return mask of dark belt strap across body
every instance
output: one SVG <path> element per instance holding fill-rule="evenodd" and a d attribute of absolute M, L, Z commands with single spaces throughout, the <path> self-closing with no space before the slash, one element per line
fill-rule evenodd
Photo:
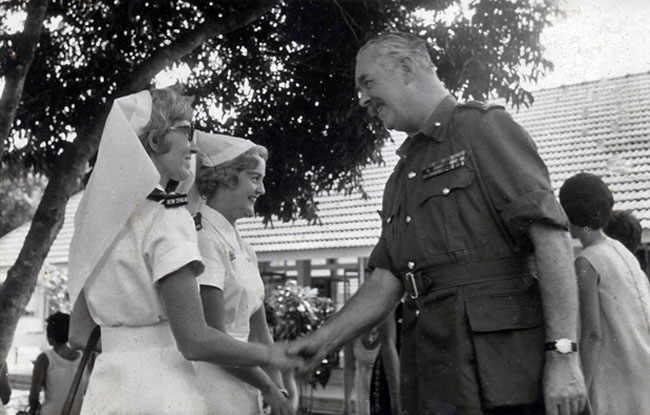
<path fill-rule="evenodd" d="M 429 271 L 406 272 L 403 278 L 405 290 L 413 300 L 432 291 L 442 289 L 511 278 L 515 278 L 536 273 L 535 261 L 534 256 L 509 257 L 501 259 L 462 264 L 453 264 L 437 267 Z"/>
<path fill-rule="evenodd" d="M 96 326 L 93 330 L 84 349 L 83 354 L 77 369 L 70 388 L 61 412 L 61 415 L 69 415 L 71 412 L 72 406 L 79 388 L 82 377 L 92 352 L 95 348 L 100 337 L 101 330 L 99 326 Z"/>

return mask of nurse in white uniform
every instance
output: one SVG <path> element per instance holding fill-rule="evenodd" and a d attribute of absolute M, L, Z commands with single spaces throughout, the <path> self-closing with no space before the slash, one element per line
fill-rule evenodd
<path fill-rule="evenodd" d="M 70 340 L 73 345 L 84 346 L 89 327 L 96 323 L 101 327 L 102 352 L 97 359 L 82 409 L 82 414 L 210 414 L 202 397 L 191 360 L 246 366 L 268 365 L 283 368 L 293 368 L 298 360 L 286 358 L 284 350 L 251 343 L 239 342 L 205 324 L 196 278 L 204 268 L 192 219 L 185 207 L 185 196 L 164 192 L 169 182 L 187 179 L 190 174 L 191 155 L 197 151 L 191 122 L 192 110 L 187 99 L 170 87 L 142 92 L 116 99 L 106 121 L 96 163 L 75 218 L 75 232 L 71 245 L 69 279 L 71 302 L 75 304 L 71 321 Z"/>
<path fill-rule="evenodd" d="M 255 202 L 265 191 L 263 182 L 266 168 L 267 150 L 251 141 L 229 136 L 210 134 L 210 141 L 197 131 L 200 143 L 211 143 L 201 146 L 199 154 L 200 166 L 197 173 L 196 188 L 205 202 L 196 218 L 200 251 L 205 263 L 205 271 L 199 278 L 206 319 L 209 325 L 225 332 L 237 340 L 269 344 L 273 342 L 267 324 L 263 305 L 264 287 L 258 268 L 256 254 L 240 236 L 235 223 L 240 218 L 253 216 Z M 235 370 L 205 363 L 196 363 L 196 367 L 209 409 L 215 414 L 261 415 L 260 391 L 274 414 L 292 414 L 290 395 L 284 388 L 281 373 L 276 370 L 265 370 L 259 367 Z"/>

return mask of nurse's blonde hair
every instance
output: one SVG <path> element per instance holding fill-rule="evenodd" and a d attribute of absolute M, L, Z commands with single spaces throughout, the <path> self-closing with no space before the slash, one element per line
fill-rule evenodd
<path fill-rule="evenodd" d="M 167 134 L 171 126 L 180 121 L 192 121 L 193 112 L 191 104 L 193 98 L 181 95 L 182 88 L 179 84 L 169 87 L 150 90 L 152 101 L 152 109 L 149 122 L 145 127 L 139 137 L 144 147 L 148 154 L 158 153 L 163 154 L 170 150 L 171 144 Z"/>
<path fill-rule="evenodd" d="M 199 166 L 196 181 L 196 185 L 200 195 L 205 199 L 211 196 L 219 186 L 228 187 L 234 187 L 238 185 L 238 174 L 240 171 L 254 169 L 259 165 L 259 159 L 266 161 L 268 160 L 268 151 L 264 146 L 256 145 L 233 159 L 220 164 L 216 166 Z"/>

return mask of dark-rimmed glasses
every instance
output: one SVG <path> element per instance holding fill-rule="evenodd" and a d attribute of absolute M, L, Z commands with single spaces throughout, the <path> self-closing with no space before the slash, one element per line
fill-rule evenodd
<path fill-rule="evenodd" d="M 168 129 L 172 130 L 176 130 L 188 128 L 188 141 L 191 142 L 193 141 L 195 127 L 194 123 L 189 123 L 191 124 L 187 125 L 173 126 Z"/>

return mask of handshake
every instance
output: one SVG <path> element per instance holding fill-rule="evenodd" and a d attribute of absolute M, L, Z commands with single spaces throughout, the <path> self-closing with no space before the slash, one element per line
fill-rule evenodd
<path fill-rule="evenodd" d="M 306 379 L 321 362 L 328 352 L 328 343 L 319 339 L 317 333 L 313 333 L 290 342 L 280 343 L 276 343 L 268 348 L 268 366 L 276 368 L 283 371 L 294 371 L 299 379 Z"/>

